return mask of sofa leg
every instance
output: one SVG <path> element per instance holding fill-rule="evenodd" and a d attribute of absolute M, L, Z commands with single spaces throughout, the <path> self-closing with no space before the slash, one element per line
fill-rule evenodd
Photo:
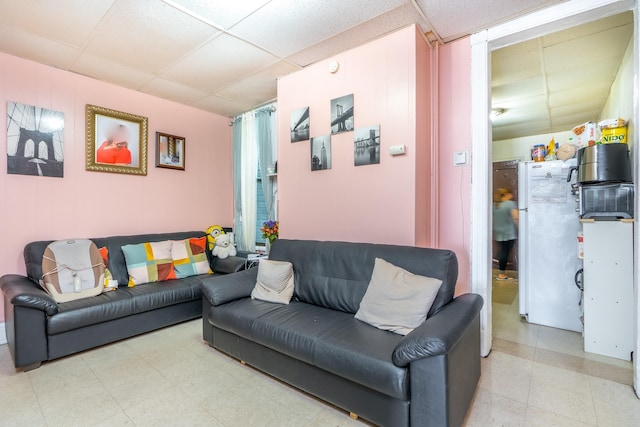
<path fill-rule="evenodd" d="M 41 362 L 38 362 L 22 367 L 23 372 L 27 372 L 35 369 L 40 367 L 41 366 Z"/>
<path fill-rule="evenodd" d="M 242 365 L 246 365 L 246 362 L 244 360 L 240 360 L 240 362 Z"/>
<path fill-rule="evenodd" d="M 350 412 L 349 415 L 352 419 L 356 420 L 360 417 L 358 415 L 352 412 Z"/>

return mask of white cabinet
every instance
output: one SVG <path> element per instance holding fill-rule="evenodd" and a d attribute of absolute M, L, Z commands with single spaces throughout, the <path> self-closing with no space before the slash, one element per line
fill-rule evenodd
<path fill-rule="evenodd" d="M 584 273 L 583 277 L 584 295 L 584 351 L 631 361 L 634 341 L 633 336 L 634 312 L 633 270 L 633 220 L 622 220 L 620 221 L 583 221 L 584 251 Z"/>

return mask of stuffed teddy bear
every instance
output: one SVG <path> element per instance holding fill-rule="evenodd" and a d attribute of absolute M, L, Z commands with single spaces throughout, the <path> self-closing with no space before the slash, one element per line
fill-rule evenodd
<path fill-rule="evenodd" d="M 227 258 L 229 256 L 235 256 L 237 253 L 235 246 L 231 244 L 230 235 L 226 234 L 222 234 L 217 236 L 215 241 L 215 245 L 212 251 L 213 255 L 221 259 Z"/>
<path fill-rule="evenodd" d="M 208 227 L 206 231 L 208 244 L 208 248 L 209 250 L 213 250 L 216 244 L 216 240 L 218 236 L 219 236 L 226 233 L 225 232 L 222 226 L 218 225 L 213 225 L 209 227 Z"/>

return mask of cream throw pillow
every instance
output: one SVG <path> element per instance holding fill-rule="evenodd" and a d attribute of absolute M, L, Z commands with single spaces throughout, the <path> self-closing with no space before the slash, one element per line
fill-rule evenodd
<path fill-rule="evenodd" d="M 290 262 L 278 261 L 263 259 L 258 264 L 257 282 L 251 294 L 251 298 L 271 302 L 285 304 L 289 304 L 294 292 L 294 282 L 293 267 Z"/>
<path fill-rule="evenodd" d="M 437 279 L 413 274 L 380 258 L 376 258 L 372 276 L 355 318 L 383 330 L 387 330 L 402 335 L 406 335 L 424 322 L 443 281 Z"/>

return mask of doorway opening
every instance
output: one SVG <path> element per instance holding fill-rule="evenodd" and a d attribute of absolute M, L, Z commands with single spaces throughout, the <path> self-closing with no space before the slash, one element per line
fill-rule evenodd
<path fill-rule="evenodd" d="M 471 74 L 475 82 L 487 82 L 487 84 L 474 84 L 471 89 L 472 105 L 472 184 L 474 188 L 471 195 L 472 213 L 473 217 L 471 243 L 471 291 L 483 296 L 486 303 L 481 314 L 481 354 L 486 357 L 491 350 L 492 333 L 491 282 L 491 216 L 489 195 L 492 186 L 490 173 L 492 160 L 491 126 L 489 116 L 491 96 L 490 83 L 491 52 L 514 44 L 577 25 L 596 21 L 600 18 L 629 11 L 634 12 L 634 30 L 636 39 L 639 31 L 637 20 L 639 10 L 636 1 L 620 0 L 582 2 L 572 1 L 559 4 L 473 35 L 471 39 Z M 631 120 L 636 123 L 640 122 L 636 85 L 634 78 L 633 112 L 629 114 Z M 636 131 L 631 137 L 632 161 L 638 170 L 638 152 L 632 148 L 637 144 L 638 136 Z M 632 67 L 636 73 L 639 67 L 639 47 L 637 43 L 633 46 L 632 59 Z M 636 243 L 640 234 L 637 226 L 634 232 Z M 640 257 L 636 251 L 634 257 L 635 264 Z M 636 200 L 636 210 L 638 210 L 638 200 Z M 636 376 L 640 377 L 640 369 Z"/>
<path fill-rule="evenodd" d="M 571 129 L 585 122 L 597 122 L 614 114 L 628 120 L 632 109 L 632 91 L 622 94 L 615 87 L 633 89 L 633 73 L 628 71 L 624 64 L 632 63 L 634 26 L 633 12 L 626 11 L 510 45 L 491 52 L 491 107 L 502 114 L 492 117 L 492 190 L 502 187 L 509 188 L 518 201 L 518 163 L 532 160 L 533 147 L 575 146 Z M 531 212 L 522 211 L 518 243 L 511 252 L 508 264 L 509 281 L 496 281 L 498 244 L 494 239 L 492 247 L 492 287 L 493 311 L 504 310 L 504 306 L 495 304 L 512 304 L 507 321 L 520 322 L 522 317 L 532 322 L 550 327 L 579 331 L 581 327 L 581 294 L 574 286 L 574 275 L 581 267 L 577 247 L 578 216 L 567 183 L 565 193 L 568 201 L 564 209 L 553 209 L 556 218 L 551 222 L 533 218 Z M 537 264 L 554 251 L 558 252 L 547 265 L 557 271 L 565 267 L 572 270 L 545 277 L 543 271 L 538 271 L 536 283 L 531 270 L 544 267 Z M 552 245 L 540 246 L 530 231 L 525 240 L 524 228 L 529 224 L 539 228 L 535 231 L 555 240 Z M 556 229 L 555 224 L 569 222 L 575 231 L 563 233 Z M 548 153 L 546 161 L 555 161 L 555 153 Z M 553 313 L 547 306 L 567 308 Z M 501 331 L 494 330 L 493 337 L 500 336 Z M 518 270 L 518 263 L 523 263 L 523 268 Z M 540 163 L 541 168 L 551 163 Z M 543 288 L 541 281 L 550 285 Z M 573 252 L 567 258 L 565 252 Z"/>

